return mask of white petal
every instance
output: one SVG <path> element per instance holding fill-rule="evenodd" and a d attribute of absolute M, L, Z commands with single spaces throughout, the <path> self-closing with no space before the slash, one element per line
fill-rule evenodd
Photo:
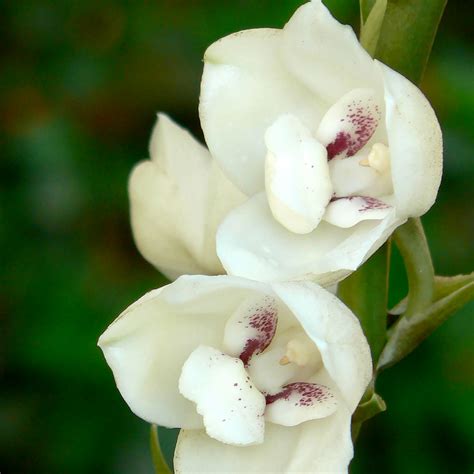
<path fill-rule="evenodd" d="M 372 377 L 372 364 L 369 346 L 361 328 L 358 320 L 346 306 L 334 295 L 315 284 L 310 282 L 294 282 L 273 284 L 274 291 L 290 309 L 305 331 L 319 349 L 326 370 L 331 378 L 336 384 L 350 411 L 354 411 Z"/>
<path fill-rule="evenodd" d="M 227 354 L 240 358 L 245 365 L 248 365 L 250 359 L 255 355 L 259 354 L 265 350 L 271 342 L 275 334 L 278 320 L 278 311 L 275 300 L 272 296 L 258 294 L 243 301 L 240 305 L 228 320 L 225 328 L 223 344 L 224 349 Z"/>
<path fill-rule="evenodd" d="M 371 88 L 382 92 L 382 82 L 372 59 L 360 44 L 352 29 L 348 26 L 343 26 L 335 20 L 325 6 L 318 0 L 314 0 L 305 4 L 298 9 L 283 30 L 284 44 L 284 59 L 290 71 L 316 95 L 326 102 L 328 107 L 349 91 L 356 88 Z"/>
<path fill-rule="evenodd" d="M 219 228 L 217 236 L 217 249 L 219 257 L 228 273 L 261 281 L 280 281 L 300 279 L 311 279 L 325 285 L 336 283 L 355 270 L 386 241 L 396 227 L 404 222 L 404 219 L 395 219 L 394 211 L 381 221 L 364 221 L 349 229 L 345 229 L 330 225 L 323 220 L 311 234 L 300 235 L 289 232 L 276 222 L 271 213 L 264 194 L 253 197 L 246 203 L 230 212 Z"/>
<path fill-rule="evenodd" d="M 308 124 L 316 126 L 322 116 L 322 104 L 301 84 L 290 75 L 281 60 L 281 30 L 258 29 L 239 32 L 224 38 L 210 46 L 205 55 L 205 64 L 201 87 L 200 106 L 200 118 L 206 141 L 212 154 L 218 161 L 229 178 L 246 194 L 251 195 L 264 189 L 264 165 L 265 155 L 264 132 L 281 114 L 292 113 Z"/>
<path fill-rule="evenodd" d="M 317 227 L 325 211 L 327 205 L 332 195 L 332 187 L 329 174 L 326 149 L 312 137 L 310 131 L 295 117 L 291 115 L 283 115 L 266 131 L 265 140 L 268 151 L 265 166 L 265 186 L 270 207 L 274 216 L 284 227 L 293 232 L 301 234 L 309 233 Z"/>
<path fill-rule="evenodd" d="M 353 89 L 338 100 L 325 114 L 320 124 L 316 135 L 318 139 L 323 145 L 327 147 L 328 155 L 328 159 L 332 159 L 336 157 L 352 157 L 367 144 L 372 137 L 376 130 L 382 117 L 381 106 L 377 100 L 377 96 L 374 90 L 370 89 Z"/>
<path fill-rule="evenodd" d="M 338 405 L 337 400 L 328 387 L 319 384 L 304 382 L 296 382 L 284 386 L 280 392 L 266 396 L 267 406 L 265 412 L 265 420 L 274 423 L 286 426 L 295 426 L 306 421 L 323 418 L 327 417 L 336 411 Z"/>
<path fill-rule="evenodd" d="M 336 226 L 346 228 L 351 227 L 364 220 L 373 220 L 384 219 L 392 210 L 392 206 L 380 199 L 364 196 L 352 196 L 345 198 L 339 198 L 331 202 L 328 207 L 324 216 L 324 220 L 329 223 Z"/>
<path fill-rule="evenodd" d="M 240 359 L 229 356 L 211 347 L 205 346 L 199 346 L 189 357 L 183 367 L 179 383 L 180 392 L 188 399 L 196 403 L 196 409 L 203 417 L 207 434 L 213 438 L 224 443 L 242 446 L 257 444 L 263 442 L 265 424 L 263 416 L 265 408 L 265 398 L 252 383 Z"/>
<path fill-rule="evenodd" d="M 215 232 L 222 218 L 230 209 L 243 200 L 243 196 L 230 184 L 211 158 L 210 153 L 186 131 L 170 120 L 167 116 L 160 114 L 152 135 L 150 146 L 151 161 L 142 162 L 136 166 L 130 176 L 129 185 L 130 206 L 132 230 L 137 247 L 145 258 L 172 279 L 183 273 L 222 273 L 223 269 L 215 253 Z"/>
<path fill-rule="evenodd" d="M 431 207 L 436 198 L 442 175 L 442 157 L 443 153 L 442 136 L 439 124 L 432 107 L 419 89 L 402 76 L 381 63 L 377 63 L 383 73 L 385 88 L 386 122 L 391 159 L 392 176 L 396 202 L 397 211 L 401 217 L 422 215 Z"/>
<path fill-rule="evenodd" d="M 172 284 L 149 293 L 128 308 L 113 322 L 99 339 L 99 344 L 114 375 L 119 391 L 134 413 L 149 422 L 169 427 L 184 427 L 192 429 L 202 427 L 202 418 L 196 414 L 195 406 L 179 394 L 178 382 L 183 364 L 197 345 L 202 344 L 220 348 L 226 322 L 244 298 L 257 291 L 272 292 L 268 287 L 260 283 L 228 276 L 214 277 L 193 276 L 180 278 Z"/>
<path fill-rule="evenodd" d="M 359 163 L 368 158 L 366 153 L 347 158 L 334 158 L 329 163 L 329 167 L 335 196 L 340 197 L 344 197 L 352 195 L 364 195 L 376 197 L 393 194 L 393 189 L 390 170 L 381 173 L 369 166 L 363 166 Z"/>
<path fill-rule="evenodd" d="M 210 438 L 201 430 L 182 430 L 179 436 L 175 454 L 174 463 L 176 474 L 217 473 L 321 473 L 346 473 L 353 453 L 350 431 L 350 414 L 343 405 L 332 415 L 323 419 L 306 422 L 294 427 L 288 427 L 267 423 L 264 444 L 242 448 L 222 444 Z"/>

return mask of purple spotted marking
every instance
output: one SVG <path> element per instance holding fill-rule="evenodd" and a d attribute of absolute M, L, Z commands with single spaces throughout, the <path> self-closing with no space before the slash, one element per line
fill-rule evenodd
<path fill-rule="evenodd" d="M 349 149 L 351 141 L 351 137 L 349 133 L 343 132 L 339 132 L 336 136 L 335 140 L 326 146 L 328 159 L 329 160 L 340 154 L 347 149 Z"/>
<path fill-rule="evenodd" d="M 266 404 L 268 405 L 279 400 L 284 400 L 288 401 L 294 395 L 299 395 L 294 406 L 307 407 L 314 406 L 315 403 L 320 403 L 334 398 L 328 387 L 319 384 L 300 382 L 284 385 L 283 390 L 273 395 L 266 395 Z"/>
<path fill-rule="evenodd" d="M 364 212 L 369 210 L 386 209 L 390 208 L 391 206 L 380 200 L 369 196 L 348 196 L 346 197 L 335 197 L 331 198 L 330 202 L 334 202 L 340 200 L 347 200 L 351 201 L 355 199 L 359 199 L 363 201 L 362 205 L 358 210 L 358 212 Z"/>
<path fill-rule="evenodd" d="M 249 338 L 246 342 L 242 352 L 239 357 L 246 367 L 252 356 L 259 354 L 265 350 L 271 342 L 275 334 L 278 320 L 277 315 L 277 309 L 272 298 L 267 297 L 262 304 L 259 304 L 250 310 L 248 315 L 242 321 L 246 326 L 244 327 L 254 329 L 254 337 Z"/>
<path fill-rule="evenodd" d="M 346 117 L 347 121 L 351 124 L 351 131 L 342 131 L 338 133 L 333 141 L 326 146 L 328 158 L 328 161 L 339 155 L 345 152 L 346 157 L 354 156 L 370 139 L 373 135 L 381 118 L 379 107 L 377 105 L 374 107 L 375 115 L 369 103 L 365 104 L 361 100 L 353 102 L 347 106 Z M 346 121 L 342 118 L 341 122 Z"/>

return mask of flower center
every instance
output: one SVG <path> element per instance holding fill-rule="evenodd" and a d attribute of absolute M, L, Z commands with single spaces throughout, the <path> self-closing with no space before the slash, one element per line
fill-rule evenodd
<path fill-rule="evenodd" d="M 371 150 L 367 158 L 360 161 L 359 165 L 366 167 L 370 167 L 380 173 L 386 172 L 390 167 L 390 157 L 389 148 L 385 145 L 381 143 L 377 143 L 373 145 Z"/>
<path fill-rule="evenodd" d="M 276 221 L 289 231 L 298 234 L 307 234 L 314 231 L 322 221 L 344 228 L 351 227 L 364 220 L 381 220 L 391 212 L 389 196 L 394 194 L 390 170 L 390 149 L 381 141 L 383 132 L 378 128 L 382 118 L 382 111 L 375 91 L 368 89 L 354 89 L 342 97 L 326 112 L 316 131 L 311 129 L 298 118 L 290 114 L 281 115 L 265 132 L 265 141 L 267 152 L 265 163 L 265 189 L 269 207 Z M 333 197 L 349 199 L 354 196 L 379 200 L 377 208 L 385 211 L 374 213 L 361 201 L 350 201 L 333 205 Z"/>
<path fill-rule="evenodd" d="M 274 297 L 258 295 L 245 299 L 229 318 L 224 331 L 223 351 L 203 344 L 193 351 L 183 365 L 179 382 L 179 391 L 186 398 L 195 403 L 197 412 L 202 415 L 207 434 L 213 438 L 224 443 L 242 446 L 263 443 L 265 421 L 287 426 L 294 426 L 309 420 L 327 417 L 337 409 L 337 399 L 329 387 L 317 383 L 316 374 L 322 366 L 321 356 L 315 344 L 303 334 L 301 328 L 292 326 L 276 337 L 279 305 Z"/>
<path fill-rule="evenodd" d="M 280 365 L 286 365 L 291 363 L 295 363 L 298 367 L 303 367 L 307 365 L 315 352 L 314 348 L 314 344 L 307 340 L 297 339 L 292 339 L 287 343 L 285 355 L 279 361 Z"/>

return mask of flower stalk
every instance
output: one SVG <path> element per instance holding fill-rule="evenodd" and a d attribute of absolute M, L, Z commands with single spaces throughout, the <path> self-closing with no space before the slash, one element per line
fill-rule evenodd
<path fill-rule="evenodd" d="M 150 447 L 155 474 L 171 474 L 171 471 L 166 462 L 165 458 L 161 449 L 158 432 L 157 426 L 153 423 L 150 427 Z"/>

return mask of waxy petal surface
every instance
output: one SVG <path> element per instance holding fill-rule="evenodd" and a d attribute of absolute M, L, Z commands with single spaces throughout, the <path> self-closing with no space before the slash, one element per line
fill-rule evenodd
<path fill-rule="evenodd" d="M 253 197 L 246 203 L 230 212 L 218 230 L 217 239 L 217 253 L 228 273 L 262 281 L 286 281 L 296 279 L 311 279 L 323 285 L 336 283 L 355 270 L 378 248 L 383 244 L 397 226 L 403 223 L 405 219 L 397 219 L 394 211 L 381 221 L 364 221 L 349 229 L 345 229 L 331 225 L 323 220 L 313 232 L 305 235 L 294 234 L 283 228 L 273 217 L 266 201 L 266 196 L 262 194 Z"/>
<path fill-rule="evenodd" d="M 265 412 L 265 420 L 274 423 L 286 426 L 294 426 L 307 421 L 327 417 L 336 411 L 338 405 L 337 400 L 328 387 L 319 384 L 303 382 L 296 382 L 284 386 L 281 391 L 266 396 L 267 406 Z"/>
<path fill-rule="evenodd" d="M 182 430 L 179 435 L 174 460 L 175 471 L 179 474 L 195 474 L 199 472 L 222 473 L 280 473 L 285 474 L 308 473 L 342 473 L 347 471 L 353 452 L 350 430 L 351 413 L 342 405 L 334 414 L 322 419 L 309 421 L 293 427 L 289 427 L 267 423 L 264 442 L 259 445 L 242 448 L 223 444 L 209 438 L 203 430 Z"/>
<path fill-rule="evenodd" d="M 246 367 L 252 357 L 261 353 L 269 346 L 275 334 L 278 320 L 278 311 L 275 299 L 270 296 L 257 295 L 244 300 L 228 320 L 225 328 L 223 346 L 226 353 L 235 357 L 239 357 Z"/>
<path fill-rule="evenodd" d="M 377 100 L 377 96 L 374 90 L 370 89 L 354 89 L 346 94 L 330 107 L 324 116 L 318 128 L 316 136 L 321 143 L 326 146 L 329 160 L 338 157 L 352 157 L 367 144 L 375 132 L 382 116 L 380 106 Z"/>
<path fill-rule="evenodd" d="M 295 117 L 291 115 L 283 115 L 266 131 L 265 140 L 268 151 L 265 166 L 265 185 L 269 205 L 276 220 L 286 228 L 294 233 L 305 234 L 314 230 L 320 222 L 333 191 L 329 173 L 326 150 L 318 141 L 313 138 L 309 130 Z"/>
<path fill-rule="evenodd" d="M 374 66 L 373 60 L 360 44 L 353 30 L 349 26 L 340 24 L 331 14 L 320 0 L 314 0 L 303 5 L 296 11 L 283 30 L 283 53 L 286 66 L 297 79 L 306 85 L 311 92 L 325 102 L 328 107 L 349 91 L 358 88 L 370 88 L 376 90 L 382 98 L 382 83 L 380 75 Z"/>
<path fill-rule="evenodd" d="M 133 170 L 129 179 L 129 191 L 131 224 L 135 243 L 145 259 L 155 266 L 171 280 L 182 274 L 218 274 L 224 272 L 215 252 L 215 234 L 218 226 L 224 215 L 236 205 L 243 202 L 243 197 L 221 172 L 207 150 L 185 130 L 177 125 L 164 114 L 160 114 L 152 134 L 150 149 L 151 160 L 141 162 Z"/>
<path fill-rule="evenodd" d="M 326 371 L 339 390 L 343 399 L 350 411 L 354 411 L 372 377 L 372 365 L 370 349 L 359 322 L 355 315 L 334 295 L 311 282 L 303 283 L 276 283 L 272 285 L 275 292 L 289 308 L 300 323 L 308 336 L 316 345 L 320 352 Z"/>
<path fill-rule="evenodd" d="M 253 384 L 245 369 L 241 360 L 227 355 L 216 349 L 206 346 L 199 346 L 189 357 L 183 367 L 179 382 L 180 393 L 188 399 L 196 403 L 196 411 L 202 415 L 207 434 L 211 437 L 223 443 L 241 446 L 256 444 L 263 442 L 265 424 L 263 416 L 265 408 L 265 398 Z"/>
<path fill-rule="evenodd" d="M 394 209 L 390 205 L 383 200 L 366 196 L 353 196 L 345 198 L 335 198 L 328 206 L 324 218 L 325 221 L 333 225 L 344 228 L 354 227 L 353 226 L 364 220 L 373 220 L 384 219 Z"/>
<path fill-rule="evenodd" d="M 217 160 L 228 177 L 236 186 L 249 196 L 264 190 L 264 162 L 266 154 L 264 139 L 265 130 L 282 114 L 290 113 L 310 124 L 317 124 L 322 116 L 324 105 L 288 72 L 281 56 L 282 34 L 281 30 L 265 29 L 243 31 L 223 38 L 209 47 L 204 56 L 205 65 L 201 85 L 200 108 L 200 118 L 207 144 L 212 155 Z"/>
<path fill-rule="evenodd" d="M 397 213 L 403 217 L 411 217 L 423 215 L 433 204 L 436 198 L 442 175 L 443 146 L 441 129 L 435 114 L 429 102 L 419 89 L 407 79 L 378 61 L 377 63 L 383 74 L 385 89 L 386 117 L 388 140 L 391 156 L 392 177 L 396 202 Z"/>

